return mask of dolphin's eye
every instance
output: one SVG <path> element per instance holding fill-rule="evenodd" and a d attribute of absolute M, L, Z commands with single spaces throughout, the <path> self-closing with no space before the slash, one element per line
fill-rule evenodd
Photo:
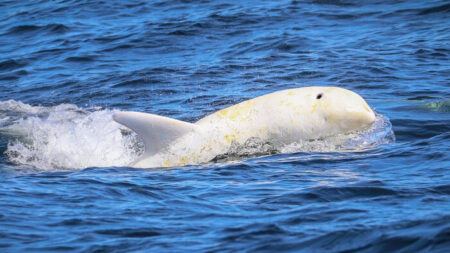
<path fill-rule="evenodd" d="M 323 93 L 319 93 L 316 97 L 316 99 L 321 99 L 323 95 Z"/>

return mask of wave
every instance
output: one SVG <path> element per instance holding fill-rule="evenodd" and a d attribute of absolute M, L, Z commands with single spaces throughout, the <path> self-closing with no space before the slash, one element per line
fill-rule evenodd
<path fill-rule="evenodd" d="M 40 26 L 38 25 L 18 25 L 11 28 L 7 31 L 11 34 L 20 34 L 32 32 L 41 32 L 41 31 L 50 33 L 55 34 L 62 34 L 67 32 L 71 29 L 63 24 L 59 24 L 55 23 L 56 24 L 49 24 Z"/>
<path fill-rule="evenodd" d="M 0 71 L 8 70 L 8 71 L 16 69 L 23 67 L 27 65 L 28 64 L 22 61 L 17 61 L 12 59 L 8 59 L 10 60 L 7 60 L 0 62 Z"/>

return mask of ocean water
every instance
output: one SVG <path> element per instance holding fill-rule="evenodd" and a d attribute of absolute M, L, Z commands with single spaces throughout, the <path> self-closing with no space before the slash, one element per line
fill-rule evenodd
<path fill-rule="evenodd" d="M 0 1 L 0 252 L 7 252 L 217 252 L 450 252 L 450 5 L 448 1 L 352 1 L 348 0 L 280 1 L 16 1 Z M 361 94 L 377 112 L 377 121 L 373 128 L 352 135 L 345 149 L 332 139 L 307 141 L 270 152 L 257 145 L 234 150 L 209 163 L 168 168 L 136 169 L 127 166 L 142 154 L 143 147 L 138 137 L 112 120 L 112 112 L 123 110 L 141 111 L 193 122 L 211 113 L 250 98 L 284 89 L 316 85 L 344 87 Z"/>

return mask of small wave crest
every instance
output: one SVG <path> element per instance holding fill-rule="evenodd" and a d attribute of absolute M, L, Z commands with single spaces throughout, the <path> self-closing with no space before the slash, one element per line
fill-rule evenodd
<path fill-rule="evenodd" d="M 112 120 L 113 111 L 107 109 L 95 108 L 84 109 L 71 104 L 63 104 L 51 107 L 33 106 L 14 100 L 0 101 L 0 137 L 10 138 L 5 152 L 10 161 L 18 164 L 31 166 L 40 170 L 54 170 L 75 169 L 91 167 L 126 166 L 138 158 L 142 149 L 139 144 L 136 135 Z"/>

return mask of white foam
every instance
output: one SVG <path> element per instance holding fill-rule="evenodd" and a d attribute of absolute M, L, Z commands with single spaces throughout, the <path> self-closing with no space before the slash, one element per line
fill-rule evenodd
<path fill-rule="evenodd" d="M 337 135 L 316 140 L 298 141 L 292 144 L 286 145 L 280 148 L 280 153 L 314 152 L 324 153 L 325 152 L 348 152 L 346 151 L 355 152 L 362 151 L 375 148 L 380 145 L 395 142 L 395 136 L 389 119 L 385 116 L 380 114 L 376 114 L 376 121 L 367 129 Z"/>
<path fill-rule="evenodd" d="M 279 142 L 279 140 L 274 140 L 262 141 L 257 138 L 251 138 L 241 145 L 231 145 L 228 151 L 223 154 L 219 154 L 214 160 L 223 161 L 227 161 L 241 159 L 250 157 L 274 154 L 313 153 L 360 152 L 373 149 L 383 144 L 391 143 L 395 141 L 395 136 L 389 119 L 385 116 L 380 114 L 376 114 L 376 121 L 369 128 L 322 138 L 318 139 L 304 140 L 289 140 L 289 143 Z"/>
<path fill-rule="evenodd" d="M 51 107 L 31 106 L 18 101 L 10 100 L 5 102 L 0 102 L 0 123 L 0 134 L 6 134 L 14 138 L 8 145 L 6 153 L 10 161 L 19 164 L 32 166 L 41 170 L 74 169 L 92 167 L 125 166 L 136 160 L 141 151 L 138 144 L 136 136 L 112 120 L 113 111 L 106 109 L 94 108 L 82 109 L 70 104 L 63 104 Z"/>

